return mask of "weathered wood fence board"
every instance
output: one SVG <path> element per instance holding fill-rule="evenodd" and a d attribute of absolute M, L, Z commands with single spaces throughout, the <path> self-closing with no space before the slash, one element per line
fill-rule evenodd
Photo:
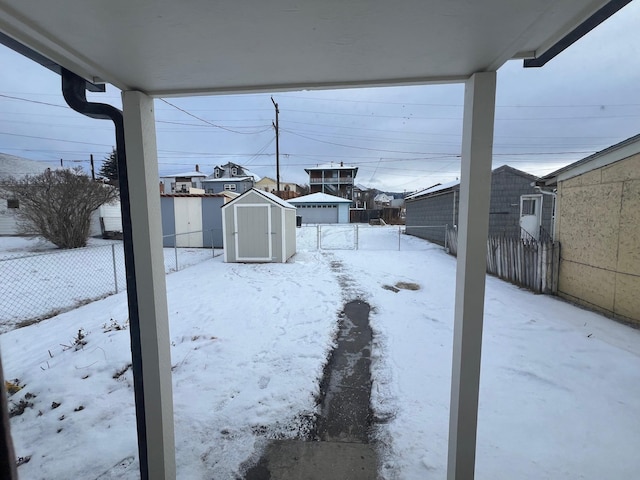
<path fill-rule="evenodd" d="M 539 293 L 556 293 L 560 246 L 559 242 L 546 241 L 541 242 L 531 238 L 527 239 L 501 236 L 492 236 L 487 239 L 487 272 L 515 284 Z M 448 228 L 446 233 L 448 250 L 452 255 L 457 256 L 457 230 L 453 228 Z"/>

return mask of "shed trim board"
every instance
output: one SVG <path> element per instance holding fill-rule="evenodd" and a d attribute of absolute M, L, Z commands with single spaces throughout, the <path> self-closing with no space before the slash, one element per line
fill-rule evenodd
<path fill-rule="evenodd" d="M 222 224 L 223 246 L 223 261 L 228 264 L 229 260 L 228 249 L 225 244 L 227 238 L 227 230 L 226 226 L 227 222 L 225 214 L 224 204 L 221 208 L 222 214 Z"/>
<path fill-rule="evenodd" d="M 234 204 L 234 239 L 236 251 L 236 259 L 240 261 L 271 261 L 273 249 L 272 234 L 271 206 L 267 204 Z M 237 220 L 240 218 L 240 211 L 244 208 L 266 208 L 267 212 L 267 222 L 266 226 L 267 230 L 266 234 L 268 239 L 268 255 L 263 257 L 258 257 L 242 256 L 240 247 L 246 248 L 244 244 L 240 241 L 243 240 L 241 233 L 242 223 Z M 252 238 L 247 235 L 250 240 Z"/>
<path fill-rule="evenodd" d="M 286 247 L 287 241 L 286 236 L 284 233 L 282 236 L 281 248 L 281 252 L 283 261 L 287 261 L 286 251 Z M 281 209 L 281 224 L 283 232 L 285 231 L 286 225 L 286 219 L 285 217 L 286 211 L 285 209 Z"/>

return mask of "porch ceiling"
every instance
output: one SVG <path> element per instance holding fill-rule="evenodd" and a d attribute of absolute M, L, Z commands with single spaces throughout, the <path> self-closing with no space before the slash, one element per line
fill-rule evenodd
<path fill-rule="evenodd" d="M 154 96 L 160 96 L 345 86 L 383 85 L 462 81 L 475 72 L 496 69 L 511 58 L 539 55 L 605 4 L 606 0 L 294 0 L 249 1 L 213 0 L 67 0 L 60 2 L 45 0 L 0 0 L 0 31 L 90 81 L 111 83 L 123 90 L 138 90 Z"/>

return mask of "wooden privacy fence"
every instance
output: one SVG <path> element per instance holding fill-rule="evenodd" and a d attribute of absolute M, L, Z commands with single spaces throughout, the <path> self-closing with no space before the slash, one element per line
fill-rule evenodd
<path fill-rule="evenodd" d="M 487 272 L 505 280 L 539 293 L 557 293 L 560 244 L 552 241 L 541 242 L 531 238 L 525 239 L 515 237 L 493 236 L 487 239 Z M 457 256 L 457 229 L 449 227 L 446 232 L 448 249 L 452 255 Z"/>

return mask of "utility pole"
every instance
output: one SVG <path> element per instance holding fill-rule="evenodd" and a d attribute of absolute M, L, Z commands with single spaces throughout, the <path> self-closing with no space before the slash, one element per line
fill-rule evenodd
<path fill-rule="evenodd" d="M 272 96 L 271 98 L 272 102 L 275 108 L 275 123 L 271 122 L 275 130 L 276 140 L 276 175 L 277 191 L 279 195 L 280 189 L 280 183 L 279 160 L 279 122 L 278 124 L 279 116 L 279 111 L 278 104 L 274 100 Z"/>
<path fill-rule="evenodd" d="M 95 181 L 95 175 L 94 162 L 94 158 L 92 153 L 90 156 L 90 160 L 91 172 L 92 180 Z"/>

